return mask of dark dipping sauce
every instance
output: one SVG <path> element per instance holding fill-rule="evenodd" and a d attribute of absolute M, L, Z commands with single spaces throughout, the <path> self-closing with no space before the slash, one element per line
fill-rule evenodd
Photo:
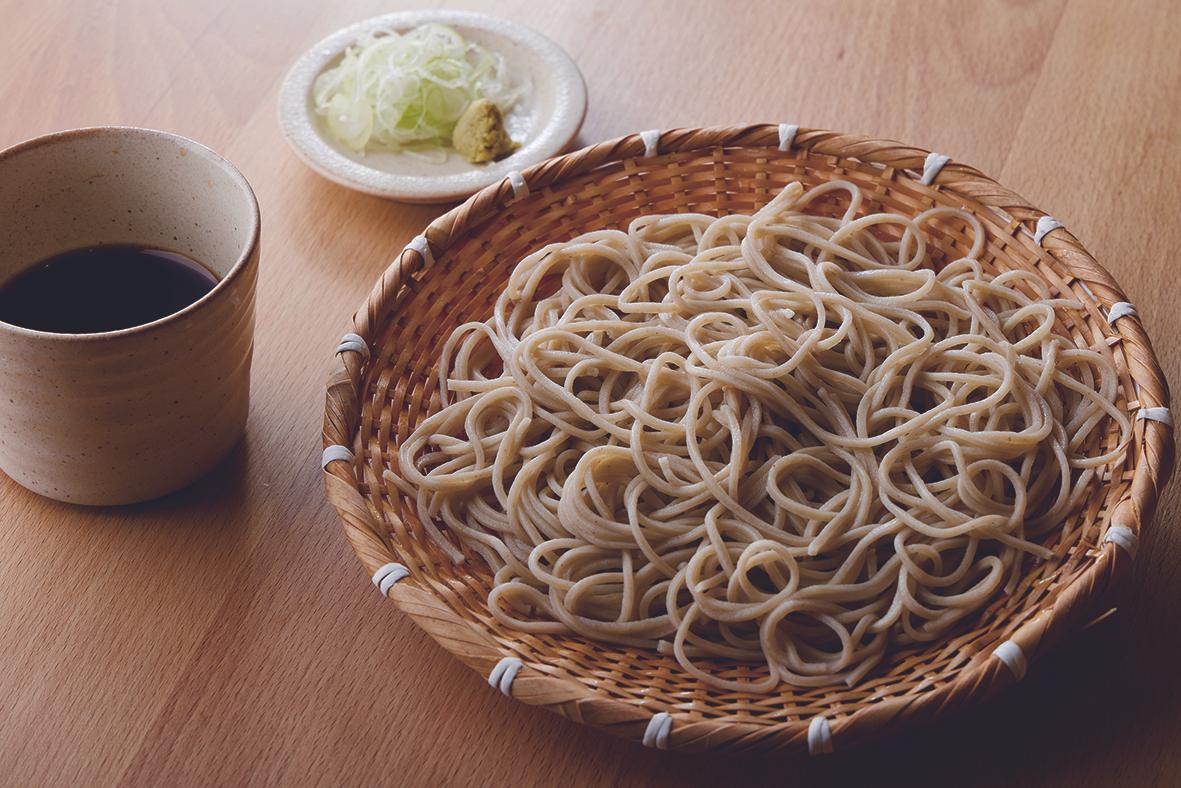
<path fill-rule="evenodd" d="M 212 290 L 219 280 L 200 263 L 178 252 L 130 245 L 110 245 L 71 250 L 40 262 L 0 286 L 0 320 L 20 327 L 52 333 L 75 334 L 108 332 L 146 324 L 180 311 Z"/>

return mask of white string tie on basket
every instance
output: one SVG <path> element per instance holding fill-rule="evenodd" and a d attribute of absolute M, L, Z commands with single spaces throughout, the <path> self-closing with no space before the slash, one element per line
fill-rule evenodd
<path fill-rule="evenodd" d="M 1138 537 L 1132 530 L 1124 526 L 1112 526 L 1108 530 L 1103 539 L 1103 543 L 1105 544 L 1110 542 L 1123 549 L 1130 557 L 1134 559 L 1138 550 Z"/>
<path fill-rule="evenodd" d="M 794 124 L 780 123 L 778 126 L 778 135 L 779 141 L 778 150 L 783 151 L 788 151 L 794 144 L 795 138 L 798 133 L 800 127 Z"/>
<path fill-rule="evenodd" d="M 808 750 L 810 755 L 816 755 L 831 754 L 833 750 L 831 731 L 829 724 L 826 718 L 822 716 L 817 716 L 812 718 L 808 728 L 807 737 Z"/>
<path fill-rule="evenodd" d="M 946 164 L 950 161 L 950 157 L 941 153 L 930 152 L 926 158 L 924 165 L 920 183 L 924 185 L 932 185 L 935 179 Z"/>
<path fill-rule="evenodd" d="M 657 129 L 651 129 L 640 132 L 640 136 L 645 146 L 644 157 L 648 159 L 657 155 L 660 136 L 661 132 Z"/>
<path fill-rule="evenodd" d="M 1019 682 L 1024 677 L 1027 671 L 1027 661 L 1023 651 L 1019 645 L 1011 640 L 1007 640 L 996 647 L 992 655 L 999 658 L 1011 671 Z"/>
<path fill-rule="evenodd" d="M 1136 309 L 1133 304 L 1126 302 L 1118 302 L 1113 304 L 1107 316 L 1107 322 L 1112 325 L 1119 319 L 1123 317 L 1130 316 L 1139 317 Z"/>
<path fill-rule="evenodd" d="M 354 454 L 348 447 L 341 445 L 331 445 L 322 450 L 321 467 L 326 470 L 328 465 L 332 462 L 342 460 L 352 464 L 355 460 Z"/>
<path fill-rule="evenodd" d="M 667 712 L 660 712 L 651 717 L 643 736 L 642 742 L 644 746 L 664 750 L 668 749 L 668 741 L 672 723 L 672 716 Z"/>
<path fill-rule="evenodd" d="M 504 657 L 496 664 L 488 676 L 488 684 L 497 689 L 506 696 L 511 697 L 511 687 L 517 675 L 523 667 L 522 661 L 515 657 Z"/>
<path fill-rule="evenodd" d="M 412 239 L 404 248 L 415 251 L 424 259 L 424 266 L 429 266 L 433 264 L 434 260 L 427 238 L 420 234 Z"/>
<path fill-rule="evenodd" d="M 363 338 L 357 334 L 350 332 L 343 335 L 336 349 L 335 353 L 338 355 L 345 352 L 357 352 L 367 359 L 369 355 L 369 349 L 367 344 Z"/>
<path fill-rule="evenodd" d="M 1149 420 L 1159 422 L 1171 427 L 1173 424 L 1171 417 L 1170 411 L 1168 407 L 1148 407 L 1139 409 L 1136 419 L 1141 420 Z"/>
<path fill-rule="evenodd" d="M 521 198 L 529 195 L 530 191 L 528 185 L 523 176 L 519 171 L 514 170 L 509 172 L 506 176 L 514 192 L 514 197 Z"/>
<path fill-rule="evenodd" d="M 1046 235 L 1056 229 L 1062 228 L 1064 226 L 1051 216 L 1043 216 L 1038 220 L 1034 234 L 1034 240 L 1036 244 L 1042 245 Z"/>
<path fill-rule="evenodd" d="M 377 587 L 383 596 L 388 596 L 389 592 L 393 585 L 411 574 L 403 564 L 392 562 L 383 565 L 373 574 L 372 579 L 373 584 Z"/>

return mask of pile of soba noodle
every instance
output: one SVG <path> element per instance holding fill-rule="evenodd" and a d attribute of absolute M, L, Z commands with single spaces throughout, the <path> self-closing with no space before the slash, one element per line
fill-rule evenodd
<path fill-rule="evenodd" d="M 719 688 L 760 692 L 784 682 L 801 687 L 860 680 L 894 646 L 932 640 L 1020 579 L 1025 560 L 1049 558 L 1047 533 L 1060 527 L 1104 466 L 1122 454 L 1130 422 L 1115 406 L 1117 377 L 1108 356 L 1078 346 L 1056 322 L 1055 309 L 1080 306 L 1052 296 L 1037 275 L 1022 270 L 990 275 L 977 261 L 986 240 L 981 224 L 966 212 L 938 207 L 915 216 L 864 212 L 856 185 L 833 181 L 809 190 L 793 183 L 753 215 L 659 215 L 635 219 L 625 232 L 604 230 L 545 247 L 518 263 L 489 320 L 457 327 L 444 347 L 438 381 L 441 404 L 398 449 L 398 474 L 387 475 L 416 501 L 422 525 L 458 561 L 464 558 L 443 529 L 488 562 L 496 576 L 488 602 L 497 619 L 523 632 L 564 633 L 672 653 L 686 671 Z M 931 264 L 924 237 L 933 223 L 962 230 L 973 243 L 962 258 Z M 709 657 L 766 663 L 766 679 L 738 681 L 704 670 L 699 660 Z M 1113 418 L 1122 438 L 1103 443 Z"/>

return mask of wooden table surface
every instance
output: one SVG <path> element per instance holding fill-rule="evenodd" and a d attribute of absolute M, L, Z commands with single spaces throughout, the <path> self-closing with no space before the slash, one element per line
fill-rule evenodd
<path fill-rule="evenodd" d="M 324 383 L 333 347 L 383 266 L 443 208 L 402 206 L 349 192 L 314 175 L 285 147 L 276 120 L 276 87 L 294 57 L 343 24 L 411 5 L 391 0 L 103 0 L 42 2 L 0 1 L 0 148 L 51 130 L 107 123 L 151 126 L 191 136 L 230 157 L 252 182 L 262 206 L 263 248 L 251 418 L 243 445 L 218 471 L 186 491 L 150 504 L 110 509 L 80 509 L 39 498 L 6 479 L 0 480 L 0 785 L 528 785 L 790 783 L 902 780 L 914 783 L 1100 785 L 1181 783 L 1181 682 L 1178 678 L 1181 484 L 1168 489 L 1116 614 L 1033 665 L 1027 680 L 989 705 L 855 752 L 805 761 L 664 754 L 619 741 L 502 697 L 433 643 L 376 593 L 346 544 L 323 494 L 318 460 Z M 1169 379 L 1181 383 L 1181 315 L 1176 288 L 1181 242 L 1181 24 L 1170 1 L 1142 2 L 646 2 L 500 0 L 485 4 L 458 0 L 446 6 L 484 10 L 529 24 L 567 48 L 587 77 L 590 107 L 579 145 L 649 127 L 781 121 L 900 139 L 973 163 L 1062 220 L 1121 281 L 1147 326 Z"/>

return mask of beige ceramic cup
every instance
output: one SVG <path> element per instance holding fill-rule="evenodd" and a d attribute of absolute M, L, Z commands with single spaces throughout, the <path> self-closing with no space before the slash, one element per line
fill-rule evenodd
<path fill-rule="evenodd" d="M 67 131 L 30 140 L 0 152 L 0 284 L 51 255 L 78 248 L 106 244 L 135 244 L 178 251 L 207 265 L 221 280 L 207 295 L 180 311 L 146 325 L 98 334 L 57 334 L 25 329 L 0 321 L 0 469 L 28 489 L 65 502 L 104 505 L 143 501 L 174 491 L 208 472 L 239 442 L 247 416 L 260 224 L 258 204 L 246 180 L 234 166 L 206 147 L 174 134 L 138 128 L 104 127 Z"/>

